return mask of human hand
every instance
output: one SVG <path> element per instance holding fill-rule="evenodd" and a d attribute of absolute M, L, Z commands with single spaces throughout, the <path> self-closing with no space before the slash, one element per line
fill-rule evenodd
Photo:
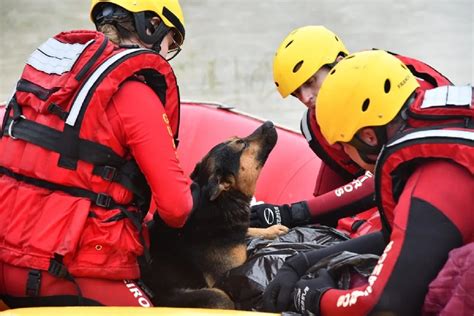
<path fill-rule="evenodd" d="M 328 290 L 332 288 L 337 288 L 336 283 L 330 273 L 325 269 L 319 269 L 317 278 L 303 278 L 296 283 L 293 294 L 293 301 L 296 310 L 304 315 L 320 315 L 320 301 L 323 294 Z"/>
<path fill-rule="evenodd" d="M 309 223 L 311 219 L 310 212 L 306 203 L 307 202 L 302 201 L 290 205 L 286 204 L 281 205 L 267 204 L 259 204 L 251 207 L 251 219 L 250 226 L 253 227 L 264 227 L 263 228 L 278 224 L 284 225 L 288 227 L 292 227 L 303 224 Z"/>
<path fill-rule="evenodd" d="M 294 287 L 300 278 L 300 275 L 289 265 L 285 263 L 278 271 L 277 275 L 273 279 L 268 285 L 265 290 L 263 296 L 263 310 L 270 312 L 278 312 L 287 311 L 291 309 L 293 300 L 292 293 Z"/>
<path fill-rule="evenodd" d="M 286 204 L 282 205 L 266 204 L 259 204 L 251 207 L 250 223 L 250 227 L 260 227 L 264 228 L 279 224 L 284 225 L 288 227 L 291 222 L 290 206 Z"/>

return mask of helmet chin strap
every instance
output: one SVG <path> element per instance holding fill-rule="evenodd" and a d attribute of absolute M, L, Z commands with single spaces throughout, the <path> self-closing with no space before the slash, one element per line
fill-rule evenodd
<path fill-rule="evenodd" d="M 161 50 L 161 44 L 164 38 L 169 32 L 170 28 L 161 21 L 158 26 L 155 27 L 145 15 L 145 12 L 138 12 L 134 14 L 135 25 L 138 36 L 144 43 L 152 45 L 152 49 L 159 53 Z M 151 34 L 146 33 L 148 29 Z"/>
<path fill-rule="evenodd" d="M 372 146 L 366 143 L 355 133 L 353 139 L 348 143 L 355 147 L 363 161 L 368 164 L 375 164 L 377 159 L 372 159 L 367 155 L 373 155 L 378 156 L 378 155 L 387 141 L 387 132 L 385 126 L 377 126 L 372 128 L 374 129 L 377 140 L 377 145 Z"/>

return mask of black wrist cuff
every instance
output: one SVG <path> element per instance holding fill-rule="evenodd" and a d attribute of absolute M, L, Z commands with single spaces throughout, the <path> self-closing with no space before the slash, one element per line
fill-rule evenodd
<path fill-rule="evenodd" d="M 311 221 L 311 217 L 309 209 L 306 202 L 304 201 L 300 201 L 302 202 L 293 203 L 291 206 L 291 213 L 292 219 L 291 221 L 292 227 L 302 225 L 309 224 Z"/>
<path fill-rule="evenodd" d="M 299 277 L 303 276 L 310 267 L 311 266 L 305 252 L 303 252 L 291 257 L 287 260 L 285 261 L 285 265 L 286 265 L 290 267 L 296 272 Z"/>

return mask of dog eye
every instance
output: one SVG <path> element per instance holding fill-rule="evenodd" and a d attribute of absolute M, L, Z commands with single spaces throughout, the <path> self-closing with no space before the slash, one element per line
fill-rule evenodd
<path fill-rule="evenodd" d="M 236 143 L 240 145 L 242 144 L 244 145 L 242 149 L 242 150 L 248 147 L 248 143 L 245 141 L 241 139 L 238 139 Z"/>

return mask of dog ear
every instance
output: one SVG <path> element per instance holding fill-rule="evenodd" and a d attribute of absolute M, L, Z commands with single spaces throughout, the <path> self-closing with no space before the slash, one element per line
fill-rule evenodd
<path fill-rule="evenodd" d="M 191 179 L 194 180 L 196 179 L 200 171 L 201 167 L 201 162 L 200 162 L 196 164 L 195 167 L 190 176 Z"/>
<path fill-rule="evenodd" d="M 231 189 L 232 185 L 232 180 L 223 179 L 221 176 L 213 176 L 209 181 L 208 185 L 209 189 L 209 199 L 210 201 L 214 201 L 223 191 L 227 191 Z"/>

